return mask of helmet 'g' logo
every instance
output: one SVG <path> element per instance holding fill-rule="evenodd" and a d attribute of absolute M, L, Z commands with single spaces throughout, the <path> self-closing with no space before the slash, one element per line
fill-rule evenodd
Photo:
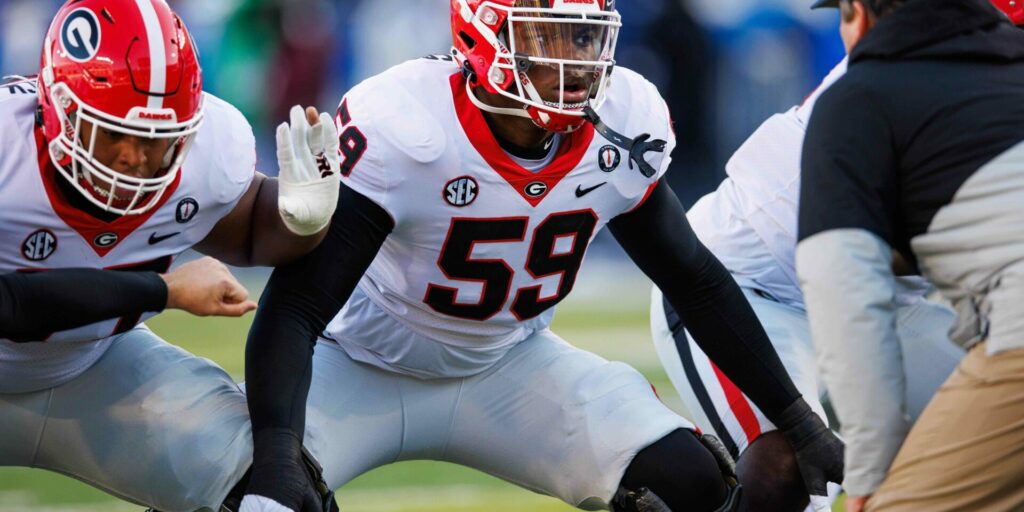
<path fill-rule="evenodd" d="M 101 33 L 99 22 L 95 14 L 87 8 L 80 8 L 71 12 L 65 19 L 60 30 L 61 44 L 70 59 L 80 62 L 85 62 L 91 60 L 98 53 Z"/>
<path fill-rule="evenodd" d="M 447 183 L 443 191 L 444 199 L 450 204 L 457 207 L 462 207 L 471 204 L 477 197 L 478 184 L 472 177 L 464 176 L 452 180 Z"/>
<path fill-rule="evenodd" d="M 26 259 L 33 261 L 41 261 L 47 259 L 57 249 L 57 240 L 55 235 L 49 230 L 45 229 L 41 229 L 34 232 L 26 238 L 21 247 L 23 255 Z"/>
<path fill-rule="evenodd" d="M 524 193 L 531 197 L 538 197 L 544 194 L 547 190 L 547 184 L 543 182 L 539 181 L 535 181 L 528 184 L 524 187 Z"/>

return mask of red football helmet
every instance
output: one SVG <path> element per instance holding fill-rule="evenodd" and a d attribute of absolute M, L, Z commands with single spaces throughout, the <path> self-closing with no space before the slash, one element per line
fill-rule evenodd
<path fill-rule="evenodd" d="M 184 24 L 163 0 L 70 0 L 58 11 L 45 37 L 38 87 L 43 120 L 43 130 L 51 158 L 60 173 L 91 202 L 104 210 L 123 215 L 140 214 L 154 207 L 176 178 L 188 148 L 203 120 L 201 72 L 193 42 Z M 101 163 L 94 156 L 99 130 L 122 136 L 170 140 L 171 144 L 156 175 L 150 179 L 122 174 Z M 91 136 L 85 141 L 82 122 L 92 123 Z"/>
<path fill-rule="evenodd" d="M 1024 25 L 1024 0 L 991 0 L 992 4 L 1005 13 L 1015 25 Z"/>
<path fill-rule="evenodd" d="M 489 92 L 515 99 L 524 105 L 524 109 L 500 108 L 484 104 L 470 90 L 469 97 L 479 108 L 490 112 L 531 118 L 538 126 L 553 132 L 569 132 L 584 124 L 583 108 L 589 104 L 595 111 L 604 99 L 609 77 L 614 65 L 614 52 L 621 21 L 613 0 L 450 0 L 454 56 L 462 68 L 472 73 L 466 87 L 479 86 Z M 557 73 L 557 83 L 540 92 L 528 74 L 535 68 L 546 68 L 549 73 Z"/>

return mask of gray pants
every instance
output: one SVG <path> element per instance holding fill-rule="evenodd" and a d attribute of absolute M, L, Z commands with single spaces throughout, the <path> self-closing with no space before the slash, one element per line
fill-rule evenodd
<path fill-rule="evenodd" d="M 515 346 L 491 368 L 470 377 L 425 380 L 376 368 L 353 360 L 339 345 L 323 340 L 315 348 L 312 383 L 308 399 L 305 444 L 322 465 L 326 482 L 334 489 L 376 467 L 402 460 L 426 459 L 446 461 L 477 469 L 531 490 L 559 498 L 569 504 L 587 510 L 605 510 L 633 458 L 641 450 L 678 428 L 693 428 L 692 424 L 663 405 L 640 373 L 623 363 L 611 362 L 570 345 L 550 331 L 544 329 Z"/>
<path fill-rule="evenodd" d="M 77 378 L 57 387 L 22 394 L 0 394 L 0 465 L 42 468 L 70 476 L 131 502 L 169 512 L 217 509 L 233 485 L 241 478 L 251 461 L 251 433 L 245 397 L 223 369 L 164 341 L 143 326 L 118 336 L 97 363 Z"/>

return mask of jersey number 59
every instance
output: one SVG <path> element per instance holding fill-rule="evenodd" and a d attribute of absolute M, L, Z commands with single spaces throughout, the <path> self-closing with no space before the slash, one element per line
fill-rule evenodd
<path fill-rule="evenodd" d="M 515 271 L 502 259 L 471 259 L 474 244 L 483 243 L 515 243 L 525 241 L 529 217 L 507 218 L 453 218 L 438 261 L 438 266 L 447 278 L 452 280 L 478 282 L 483 284 L 480 301 L 475 304 L 456 303 L 457 289 L 436 284 L 429 284 L 423 301 L 436 311 L 451 316 L 483 321 L 489 319 L 501 310 L 509 295 Z M 597 223 L 597 215 L 591 209 L 553 214 L 540 223 L 534 231 L 524 269 L 535 279 L 558 275 L 560 279 L 556 296 L 540 298 L 541 284 L 518 289 L 510 307 L 511 312 L 518 320 L 526 320 L 537 316 L 563 299 L 572 289 L 586 250 Z M 571 250 L 556 253 L 556 243 L 559 239 L 571 237 Z"/>

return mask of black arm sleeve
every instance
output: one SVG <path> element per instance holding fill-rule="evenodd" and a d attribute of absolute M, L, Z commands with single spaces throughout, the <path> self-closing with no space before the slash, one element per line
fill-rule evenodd
<path fill-rule="evenodd" d="M 39 341 L 50 333 L 74 328 L 118 317 L 137 315 L 147 312 L 163 310 L 167 302 L 167 286 L 156 272 L 132 272 L 89 269 L 56 269 L 34 273 L 13 273 L 0 275 L 0 336 L 17 341 Z"/>
<path fill-rule="evenodd" d="M 774 422 L 784 409 L 800 397 L 751 307 L 730 274 L 699 240 L 686 220 L 685 212 L 675 195 L 665 183 L 659 183 L 645 203 L 635 210 L 612 220 L 609 224 L 612 233 L 634 261 L 659 287 L 697 343 L 715 364 Z"/>
<path fill-rule="evenodd" d="M 245 357 L 245 375 L 254 442 L 254 465 L 269 464 L 295 457 L 304 432 L 306 400 L 311 380 L 313 350 L 317 337 L 345 303 L 395 224 L 385 210 L 360 194 L 341 184 L 339 202 L 326 237 L 319 247 L 304 257 L 275 269 L 264 292 L 248 338 Z M 276 490 L 274 481 L 256 481 L 260 472 L 255 470 L 249 488 L 263 490 L 266 496 L 284 503 L 288 497 L 271 495 Z M 267 480 L 274 478 L 266 472 Z"/>

